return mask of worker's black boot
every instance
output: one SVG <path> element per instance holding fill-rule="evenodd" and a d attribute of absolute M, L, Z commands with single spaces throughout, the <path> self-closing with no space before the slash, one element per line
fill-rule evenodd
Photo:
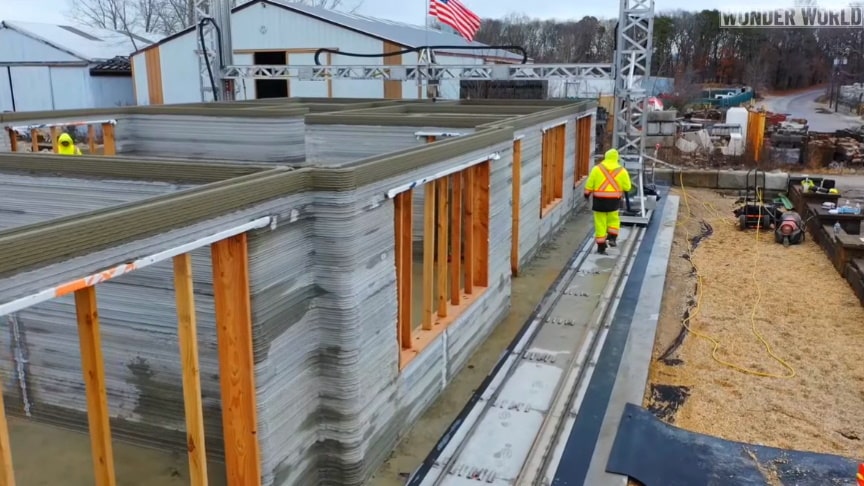
<path fill-rule="evenodd" d="M 600 254 L 604 254 L 606 253 L 607 245 L 606 243 L 598 243 L 597 246 L 597 253 Z"/>
<path fill-rule="evenodd" d="M 617 236 L 609 236 L 607 239 L 607 243 L 609 247 L 617 247 Z"/>

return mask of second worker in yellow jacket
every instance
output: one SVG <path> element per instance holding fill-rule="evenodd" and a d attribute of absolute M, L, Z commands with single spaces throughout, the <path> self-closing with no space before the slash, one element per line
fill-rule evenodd
<path fill-rule="evenodd" d="M 618 150 L 610 149 L 605 154 L 604 160 L 592 168 L 585 185 L 584 196 L 586 200 L 593 195 L 592 208 L 594 218 L 595 238 L 598 253 L 605 253 L 607 246 L 617 247 L 617 238 L 620 228 L 620 217 L 619 212 L 621 201 L 625 193 L 632 189 L 631 181 L 628 172 L 620 165 Z"/>

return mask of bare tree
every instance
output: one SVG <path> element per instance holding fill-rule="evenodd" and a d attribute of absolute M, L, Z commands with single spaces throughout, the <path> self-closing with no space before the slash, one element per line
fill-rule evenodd
<path fill-rule="evenodd" d="M 173 34 L 193 25 L 195 20 L 194 0 L 73 0 L 73 18 L 84 24 L 117 31 L 130 32 L 135 31 L 147 33 Z M 362 5 L 362 0 L 298 0 L 295 2 L 317 7 L 354 12 Z M 232 7 L 248 3 L 253 0 L 225 0 L 231 2 Z"/>

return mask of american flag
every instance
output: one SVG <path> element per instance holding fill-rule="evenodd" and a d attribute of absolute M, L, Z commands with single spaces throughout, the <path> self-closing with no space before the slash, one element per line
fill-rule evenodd
<path fill-rule="evenodd" d="M 451 27 L 457 31 L 460 35 L 469 41 L 472 41 L 480 27 L 481 20 L 480 17 L 466 7 L 458 0 L 430 0 L 429 14 L 437 19 L 442 23 Z"/>

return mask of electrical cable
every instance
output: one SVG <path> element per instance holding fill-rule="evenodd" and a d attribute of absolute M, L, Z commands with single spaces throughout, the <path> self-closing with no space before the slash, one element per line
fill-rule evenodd
<path fill-rule="evenodd" d="M 218 101 L 218 94 L 217 87 L 207 50 L 203 28 L 208 22 L 212 25 L 216 31 L 218 44 L 222 46 L 222 35 L 221 30 L 212 17 L 206 17 L 199 20 L 198 29 L 200 46 L 208 73 L 212 91 L 213 91 L 213 101 Z M 222 51 L 219 48 L 219 53 L 220 69 L 224 67 L 224 60 Z"/>
<path fill-rule="evenodd" d="M 782 374 L 770 373 L 752 369 L 724 360 L 718 356 L 718 352 L 722 347 L 721 341 L 706 334 L 697 331 L 690 325 L 701 309 L 702 298 L 704 291 L 704 279 L 693 259 L 693 246 L 688 244 L 687 254 L 697 280 L 697 290 L 693 310 L 682 321 L 682 325 L 695 336 L 708 341 L 712 344 L 711 356 L 713 360 L 722 365 L 746 374 L 763 377 L 788 379 L 796 376 L 796 370 L 784 360 L 775 354 L 767 340 L 759 332 L 756 325 L 756 313 L 762 298 L 762 289 L 758 279 L 759 235 L 760 225 L 756 225 L 756 240 L 754 248 L 754 261 L 751 265 L 752 270 L 751 277 L 756 288 L 757 294 L 750 315 L 751 331 L 761 343 L 769 356 L 789 372 Z M 679 178 L 681 190 L 688 213 L 687 221 L 692 219 L 693 212 L 689 202 L 690 197 L 686 192 L 683 182 L 683 173 L 679 173 Z M 757 189 L 757 196 L 759 203 L 759 220 L 761 223 L 763 204 L 762 193 Z M 711 205 L 703 202 L 703 207 L 712 211 L 715 215 L 719 215 L 719 211 Z M 685 229 L 685 237 L 690 235 Z M 727 218 L 723 218 L 728 223 L 732 224 Z"/>
<path fill-rule="evenodd" d="M 383 58 L 427 50 L 445 49 L 450 50 L 469 50 L 473 51 L 480 50 L 496 49 L 518 51 L 522 56 L 522 60 L 520 64 L 527 64 L 528 57 L 526 51 L 523 47 L 514 45 L 496 45 L 479 47 L 473 46 L 433 45 L 420 46 L 387 53 L 375 53 L 371 54 L 365 53 L 356 53 L 348 52 L 336 49 L 322 48 L 318 49 L 314 55 L 314 61 L 316 66 L 321 66 L 320 57 L 321 54 L 328 53 L 351 57 L 370 58 Z"/>

